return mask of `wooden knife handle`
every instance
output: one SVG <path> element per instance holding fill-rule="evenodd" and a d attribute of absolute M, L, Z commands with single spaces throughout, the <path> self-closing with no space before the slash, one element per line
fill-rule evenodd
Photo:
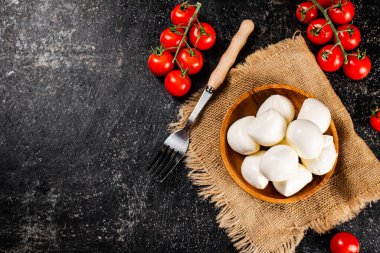
<path fill-rule="evenodd" d="M 248 37 L 254 29 L 254 24 L 252 20 L 244 20 L 241 24 L 239 29 L 232 39 L 229 46 L 226 51 L 222 56 L 216 68 L 211 74 L 208 82 L 208 86 L 212 87 L 215 91 L 223 82 L 229 70 L 235 62 L 236 59 L 240 51 L 246 43 Z"/>

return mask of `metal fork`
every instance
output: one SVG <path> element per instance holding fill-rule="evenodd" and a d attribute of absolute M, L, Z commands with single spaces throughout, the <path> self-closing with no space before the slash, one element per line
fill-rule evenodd
<path fill-rule="evenodd" d="M 226 51 L 221 58 L 216 68 L 211 74 L 206 88 L 191 114 L 184 128 L 170 135 L 164 142 L 159 151 L 149 166 L 148 171 L 154 177 L 160 181 L 163 182 L 168 175 L 177 167 L 184 158 L 189 145 L 189 132 L 191 127 L 204 107 L 213 95 L 213 91 L 217 89 L 223 82 L 229 70 L 234 63 L 238 54 L 245 44 L 248 37 L 254 29 L 254 24 L 252 20 L 244 20 L 241 24 L 239 29 L 232 39 L 230 44 Z"/>

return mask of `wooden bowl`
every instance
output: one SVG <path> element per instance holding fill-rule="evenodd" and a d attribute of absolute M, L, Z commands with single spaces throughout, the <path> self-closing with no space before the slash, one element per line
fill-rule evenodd
<path fill-rule="evenodd" d="M 261 86 L 254 88 L 240 97 L 230 108 L 224 118 L 221 129 L 220 140 L 221 155 L 226 168 L 233 180 L 244 190 L 248 193 L 257 198 L 268 202 L 277 203 L 290 203 L 306 199 L 323 187 L 332 175 L 337 162 L 336 160 L 332 170 L 328 173 L 321 176 L 313 175 L 313 180 L 300 191 L 294 195 L 286 197 L 277 192 L 271 181 L 265 189 L 257 189 L 246 182 L 243 178 L 241 172 L 241 166 L 245 156 L 235 152 L 230 148 L 227 142 L 227 132 L 230 126 L 237 120 L 243 117 L 251 115 L 255 116 L 259 107 L 269 96 L 277 94 L 285 96 L 291 100 L 295 107 L 296 117 L 303 103 L 306 98 L 313 98 L 314 96 L 300 89 L 288 85 L 274 84 Z M 334 144 L 337 152 L 339 151 L 338 142 L 338 134 L 332 120 L 330 126 L 325 134 L 332 135 L 334 140 Z"/>

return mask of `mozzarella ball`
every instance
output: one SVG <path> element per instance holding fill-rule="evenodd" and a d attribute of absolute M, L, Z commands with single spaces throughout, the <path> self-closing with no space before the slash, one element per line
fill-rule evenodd
<path fill-rule="evenodd" d="M 290 123 L 287 129 L 286 136 L 286 140 L 292 148 L 294 148 L 300 157 L 306 159 L 312 159 L 316 158 L 320 155 L 323 145 L 324 141 L 323 136 L 321 130 L 312 122 L 308 120 L 299 119 L 301 120 L 296 120 Z"/>
<path fill-rule="evenodd" d="M 268 180 L 273 181 L 280 181 L 285 180 L 290 178 L 297 172 L 298 164 L 298 157 L 296 152 L 290 147 L 286 145 L 279 145 L 272 147 L 267 151 L 265 153 L 261 159 L 260 164 L 260 171 Z"/>
<path fill-rule="evenodd" d="M 265 146 L 272 146 L 276 144 L 281 141 L 284 137 L 286 132 L 287 123 L 284 117 L 277 111 L 273 109 L 270 109 L 263 113 L 250 123 L 248 130 L 249 135 L 259 144 Z"/>
<path fill-rule="evenodd" d="M 301 159 L 305 167 L 314 174 L 317 175 L 323 175 L 329 172 L 333 167 L 335 163 L 337 157 L 337 153 L 335 149 L 333 138 L 334 137 L 327 135 L 323 136 L 324 140 L 324 144 L 322 150 L 320 154 L 317 158 L 313 159 Z"/>
<path fill-rule="evenodd" d="M 227 141 L 229 145 L 234 151 L 243 155 L 249 155 L 254 153 L 260 150 L 260 146 L 249 136 L 247 130 L 247 126 L 256 118 L 253 116 L 249 116 L 242 118 L 233 123 L 229 128 L 227 134 Z"/>
<path fill-rule="evenodd" d="M 261 172 L 259 167 L 260 161 L 265 152 L 266 151 L 260 151 L 252 155 L 245 157 L 245 158 L 242 164 L 241 171 L 243 177 L 249 184 L 258 189 L 264 189 L 267 185 L 269 181 L 268 180 Z"/>
<path fill-rule="evenodd" d="M 318 100 L 314 98 L 307 98 L 303 103 L 299 113 L 297 119 L 302 119 L 309 120 L 316 124 L 320 129 L 322 133 L 325 133 L 329 127 L 331 122 L 331 114 L 329 110 L 323 103 Z"/>
<path fill-rule="evenodd" d="M 277 110 L 286 120 L 288 124 L 289 123 L 294 119 L 295 111 L 293 103 L 286 97 L 281 95 L 272 95 L 264 101 L 264 102 L 260 107 L 257 112 L 256 116 L 260 116 L 263 113 L 270 109 L 273 109 Z"/>
<path fill-rule="evenodd" d="M 292 196 L 293 195 L 298 192 L 309 183 L 312 181 L 312 176 L 311 172 L 306 169 L 303 165 L 299 164 L 298 163 L 297 171 L 292 177 L 288 179 L 283 181 L 273 182 L 273 184 L 275 188 L 278 192 L 286 197 Z"/>

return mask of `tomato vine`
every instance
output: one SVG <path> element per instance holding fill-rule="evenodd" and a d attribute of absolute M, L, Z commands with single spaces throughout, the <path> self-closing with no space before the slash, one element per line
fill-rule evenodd
<path fill-rule="evenodd" d="M 344 59 L 344 64 L 347 64 L 348 62 L 347 55 L 348 55 L 344 48 L 338 35 L 338 32 L 330 18 L 330 17 L 327 12 L 328 9 L 337 7 L 341 6 L 341 0 L 339 0 L 339 3 L 326 8 L 322 7 L 318 2 L 317 0 L 307 0 L 313 3 L 319 10 L 323 15 L 327 22 L 330 26 L 333 32 L 334 36 L 336 40 L 336 44 L 341 49 Z"/>
<path fill-rule="evenodd" d="M 182 73 L 186 73 L 186 72 L 178 62 L 177 57 L 180 50 L 185 40 L 190 28 L 191 27 L 193 22 L 196 18 L 201 7 L 202 6 L 201 3 L 197 2 L 197 3 L 193 5 L 189 5 L 189 6 L 193 6 L 196 8 L 194 12 L 187 25 L 186 26 L 182 26 L 180 27 L 185 29 L 183 35 L 182 33 L 182 38 L 178 46 L 176 51 L 172 62 L 175 63 L 175 62 L 180 66 Z M 191 49 L 190 45 L 186 42 L 186 46 L 191 50 Z"/>

